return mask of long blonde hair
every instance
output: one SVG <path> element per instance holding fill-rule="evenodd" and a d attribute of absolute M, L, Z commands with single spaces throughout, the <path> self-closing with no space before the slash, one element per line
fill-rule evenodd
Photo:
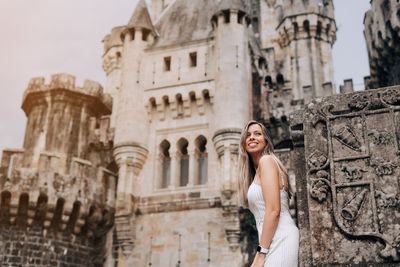
<path fill-rule="evenodd" d="M 271 140 L 268 134 L 265 126 L 257 121 L 251 120 L 246 125 L 242 130 L 239 148 L 239 166 L 238 185 L 238 189 L 239 205 L 244 207 L 248 207 L 247 194 L 249 188 L 254 179 L 256 171 L 252 159 L 246 150 L 246 141 L 248 129 L 250 126 L 256 124 L 260 126 L 266 143 L 266 145 L 262 153 L 264 155 L 269 155 L 273 156 L 278 164 L 281 171 L 283 171 L 286 176 L 289 176 L 286 169 L 278 158 L 274 155 L 274 148 Z"/>

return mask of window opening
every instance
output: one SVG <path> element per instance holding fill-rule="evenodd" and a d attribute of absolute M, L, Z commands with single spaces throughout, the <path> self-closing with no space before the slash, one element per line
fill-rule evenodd
<path fill-rule="evenodd" d="M 196 67 L 197 65 L 197 52 L 191 52 L 193 53 L 189 53 L 190 65 L 190 67 Z"/>
<path fill-rule="evenodd" d="M 168 57 L 164 57 L 164 71 L 170 71 L 171 69 L 171 58 L 170 56 Z"/>

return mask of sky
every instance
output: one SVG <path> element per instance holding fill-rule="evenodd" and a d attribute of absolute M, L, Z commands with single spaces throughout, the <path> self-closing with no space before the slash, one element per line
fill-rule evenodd
<path fill-rule="evenodd" d="M 95 80 L 105 86 L 105 75 L 102 68 L 103 38 L 113 27 L 126 24 L 133 12 L 137 0 L 10 0 L 0 0 L 0 65 L 0 152 L 5 148 L 22 148 L 26 119 L 24 112 L 20 109 L 23 93 L 32 77 L 44 76 L 48 82 L 51 74 L 64 72 L 77 76 L 77 85 L 82 86 L 85 79 Z M 333 47 L 334 71 L 336 88 L 343 83 L 344 79 L 352 78 L 357 90 L 363 89 L 363 77 L 369 75 L 368 59 L 363 32 L 363 20 L 365 12 L 370 8 L 369 0 L 334 0 L 336 22 L 337 26 L 337 40 Z"/>

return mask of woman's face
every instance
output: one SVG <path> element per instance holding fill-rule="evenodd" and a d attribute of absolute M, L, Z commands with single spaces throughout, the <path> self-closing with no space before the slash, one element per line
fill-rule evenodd
<path fill-rule="evenodd" d="M 245 142 L 245 148 L 246 150 L 249 154 L 262 153 L 266 145 L 266 141 L 263 135 L 262 129 L 260 125 L 256 124 L 251 124 L 248 128 L 247 134 Z"/>

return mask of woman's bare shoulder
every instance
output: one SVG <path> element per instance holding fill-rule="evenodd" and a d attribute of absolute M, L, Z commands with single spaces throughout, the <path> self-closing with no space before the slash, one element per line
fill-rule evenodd
<path fill-rule="evenodd" d="M 266 167 L 265 168 L 274 170 L 278 170 L 277 168 L 277 164 L 275 160 L 273 155 L 264 155 L 260 158 L 259 162 L 259 166 L 262 168 Z"/>
<path fill-rule="evenodd" d="M 267 155 L 263 155 L 260 159 L 259 163 L 262 164 L 274 164 L 275 162 L 275 160 L 273 156 L 268 154 Z"/>

